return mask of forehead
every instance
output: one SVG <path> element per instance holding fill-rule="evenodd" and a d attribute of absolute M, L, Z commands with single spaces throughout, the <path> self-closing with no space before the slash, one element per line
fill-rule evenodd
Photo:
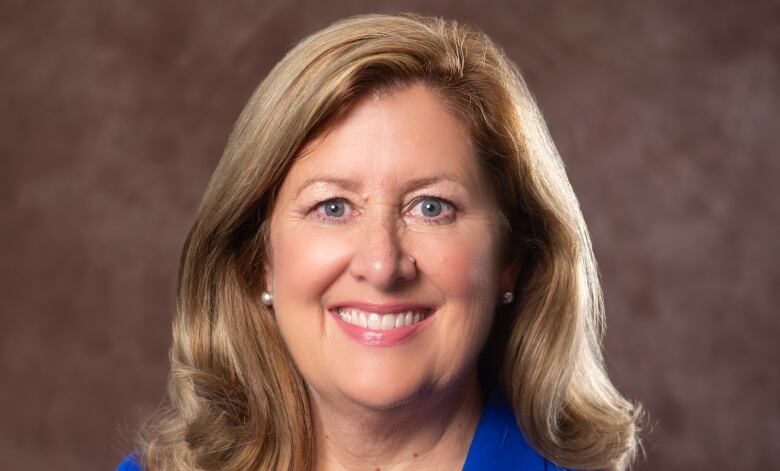
<path fill-rule="evenodd" d="M 356 179 L 370 185 L 387 185 L 408 180 L 423 179 L 433 174 L 445 173 L 459 179 L 464 186 L 479 186 L 482 179 L 473 142 L 466 128 L 460 120 L 452 114 L 440 96 L 421 85 L 412 85 L 381 97 L 369 96 L 357 102 L 349 112 L 305 148 L 290 170 L 282 187 L 298 186 L 322 174 Z"/>

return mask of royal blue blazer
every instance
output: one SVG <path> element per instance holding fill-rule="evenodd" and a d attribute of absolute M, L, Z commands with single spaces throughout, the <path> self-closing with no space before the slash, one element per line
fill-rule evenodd
<path fill-rule="evenodd" d="M 551 471 L 555 470 L 566 471 L 540 456 L 526 441 L 515 420 L 514 413 L 501 393 L 495 390 L 489 398 L 473 439 L 462 471 Z M 117 471 L 142 471 L 135 456 L 131 454 L 118 466 Z"/>

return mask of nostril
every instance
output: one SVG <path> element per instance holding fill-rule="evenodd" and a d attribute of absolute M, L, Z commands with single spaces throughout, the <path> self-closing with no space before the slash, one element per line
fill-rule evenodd
<path fill-rule="evenodd" d="M 406 254 L 401 259 L 399 269 L 399 277 L 407 279 L 413 279 L 416 275 L 417 271 L 416 260 L 413 256 Z"/>

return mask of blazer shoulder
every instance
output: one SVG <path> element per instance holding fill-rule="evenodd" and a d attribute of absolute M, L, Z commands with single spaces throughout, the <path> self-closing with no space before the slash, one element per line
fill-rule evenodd
<path fill-rule="evenodd" d="M 140 464 L 136 453 L 131 453 L 125 457 L 123 461 L 117 467 L 116 471 L 143 471 Z"/>

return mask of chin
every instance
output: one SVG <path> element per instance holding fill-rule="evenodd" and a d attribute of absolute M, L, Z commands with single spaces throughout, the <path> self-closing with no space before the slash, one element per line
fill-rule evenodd
<path fill-rule="evenodd" d="M 365 378 L 361 381 L 354 381 L 359 378 L 352 378 L 351 382 L 340 387 L 341 394 L 349 401 L 365 408 L 376 410 L 388 410 L 409 403 L 419 396 L 426 389 L 421 381 L 396 381 L 387 379 L 379 380 L 374 374 L 371 378 Z"/>

